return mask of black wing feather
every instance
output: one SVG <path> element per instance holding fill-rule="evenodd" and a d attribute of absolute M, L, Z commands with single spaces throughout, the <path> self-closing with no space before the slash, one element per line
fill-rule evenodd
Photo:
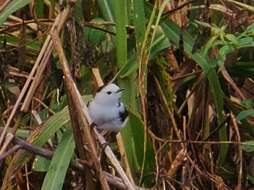
<path fill-rule="evenodd" d="M 123 112 L 119 112 L 119 117 L 120 115 L 121 122 L 125 122 L 123 121 L 127 118 L 128 114 L 128 112 L 125 108 Z"/>

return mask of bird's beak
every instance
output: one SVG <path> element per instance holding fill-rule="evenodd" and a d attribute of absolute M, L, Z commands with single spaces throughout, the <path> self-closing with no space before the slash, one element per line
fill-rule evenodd
<path fill-rule="evenodd" d="M 115 92 L 117 93 L 121 92 L 126 89 L 122 88 L 120 88 L 120 89 Z"/>

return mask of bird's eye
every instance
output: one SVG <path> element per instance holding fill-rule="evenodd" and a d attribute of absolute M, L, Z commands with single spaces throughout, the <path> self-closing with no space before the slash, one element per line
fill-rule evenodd
<path fill-rule="evenodd" d="M 109 95 L 113 92 L 110 91 L 105 92 Z"/>

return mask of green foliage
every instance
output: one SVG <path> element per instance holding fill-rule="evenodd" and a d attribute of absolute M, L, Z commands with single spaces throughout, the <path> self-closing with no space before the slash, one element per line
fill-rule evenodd
<path fill-rule="evenodd" d="M 230 185 L 236 183 L 235 179 L 241 166 L 248 158 L 240 154 L 235 145 L 224 143 L 217 145 L 192 144 L 187 141 L 237 141 L 239 136 L 241 148 L 247 153 L 252 153 L 254 136 L 253 121 L 254 112 L 253 95 L 246 92 L 252 88 L 254 72 L 253 56 L 254 38 L 254 24 L 248 23 L 252 18 L 250 14 L 253 9 L 253 3 L 243 3 L 238 1 L 228 0 L 229 4 L 236 6 L 236 10 L 218 1 L 196 1 L 178 9 L 179 4 L 175 5 L 171 1 L 113 0 L 102 0 L 92 1 L 78 0 L 72 10 L 70 17 L 74 20 L 77 37 L 77 42 L 71 41 L 69 33 L 64 27 L 64 35 L 60 35 L 68 60 L 72 65 L 74 58 L 80 61 L 80 65 L 73 65 L 72 69 L 79 68 L 80 76 L 76 78 L 80 92 L 86 95 L 86 103 L 94 91 L 91 67 L 98 67 L 105 83 L 112 80 L 125 89 L 123 100 L 129 110 L 129 120 L 126 127 L 121 132 L 125 152 L 134 182 L 143 187 L 170 188 L 167 184 L 172 184 L 177 189 L 184 188 L 178 183 L 185 184 L 185 188 L 214 189 L 217 184 L 214 180 L 200 175 L 199 171 L 206 171 L 209 175 L 223 179 Z M 33 171 L 47 172 L 41 189 L 61 189 L 75 148 L 67 105 L 67 100 L 62 78 L 62 72 L 57 59 L 53 54 L 37 95 L 43 104 L 34 101 L 30 111 L 36 110 L 44 123 L 39 129 L 30 113 L 20 114 L 14 124 L 19 128 L 16 134 L 21 136 L 34 145 L 41 147 L 53 142 L 54 152 L 54 156 L 51 161 L 36 155 Z M 1 12 L 0 25 L 7 24 L 6 19 L 13 14 L 18 18 L 24 9 L 28 10 L 17 23 L 11 21 L 7 28 L 2 27 L 0 61 L 0 96 L 1 126 L 8 115 L 27 76 L 37 57 L 38 53 L 55 17 L 65 5 L 58 5 L 57 1 L 37 1 L 28 8 L 29 0 L 16 0 L 11 2 Z M 14 156 L 19 161 L 14 165 L 18 168 L 27 161 L 30 155 L 26 152 Z M 189 157 L 180 161 L 176 159 L 184 145 Z M 237 133 L 228 119 L 229 115 L 237 119 Z M 175 159 L 179 164 L 173 174 L 169 176 Z M 238 9 L 249 13 L 238 20 Z M 229 73 L 228 79 L 222 74 L 222 68 Z M 142 107 L 142 94 L 145 99 L 145 112 Z M 177 139 L 187 143 L 168 143 Z M 195 51 L 196 40 L 200 42 L 200 47 Z M 9 61 L 16 57 L 25 62 Z M 239 97 L 236 88 L 247 98 Z M 194 179 L 192 184 L 186 179 Z M 172 68 L 175 63 L 179 69 Z M 225 165 L 226 172 L 220 167 Z M 144 121 L 145 113 L 149 117 Z M 175 7 L 175 11 L 168 10 Z M 246 22 L 242 21 L 246 15 Z M 253 182 L 251 176 L 248 181 Z M 235 15 L 234 19 L 229 14 Z M 31 18 L 29 24 L 27 18 Z M 180 168 L 185 168 L 187 172 Z"/>
<path fill-rule="evenodd" d="M 60 142 L 55 152 L 49 167 L 46 175 L 41 189 L 44 190 L 61 190 L 63 186 L 66 173 L 73 155 L 75 146 L 73 134 L 71 129 L 67 129 L 69 130 L 65 131 L 61 141 Z"/>
<path fill-rule="evenodd" d="M 252 116 L 253 118 L 254 114 L 254 110 L 252 109 L 248 109 L 250 110 L 245 110 L 240 112 L 237 116 L 237 120 L 240 121 L 247 118 L 247 117 Z"/>
<path fill-rule="evenodd" d="M 35 160 L 33 164 L 33 171 L 43 172 L 47 172 L 51 161 L 45 158 L 40 156 L 36 156 Z"/>
<path fill-rule="evenodd" d="M 4 10 L 5 11 L 1 12 L 0 21 L 0 25 L 2 25 L 8 17 L 9 16 L 14 12 L 20 9 L 30 3 L 31 0 L 14 0 L 16 1 L 11 1 Z"/>
<path fill-rule="evenodd" d="M 254 141 L 247 141 L 242 143 L 243 147 L 243 150 L 247 152 L 254 152 Z"/>

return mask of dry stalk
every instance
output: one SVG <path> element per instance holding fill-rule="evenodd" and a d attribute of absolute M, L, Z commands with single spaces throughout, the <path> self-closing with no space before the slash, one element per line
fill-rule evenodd
<path fill-rule="evenodd" d="M 6 157 L 10 155 L 16 151 L 20 149 L 23 149 L 28 151 L 34 154 L 40 155 L 47 158 L 51 158 L 53 154 L 52 152 L 44 148 L 42 148 L 27 142 L 27 141 L 24 140 L 15 136 L 11 133 L 7 133 L 6 138 L 8 140 L 8 144 L 7 141 L 5 141 L 7 145 L 11 142 L 15 145 L 7 151 L 1 153 L 0 156 L 0 161 L 1 161 Z M 4 132 L 2 131 L 4 130 L 0 129 L 0 133 Z"/>
<path fill-rule="evenodd" d="M 235 190 L 239 190 L 243 189 L 241 187 L 242 176 L 243 170 L 242 166 L 243 168 L 243 158 L 242 147 L 240 143 L 241 143 L 241 138 L 238 125 L 235 117 L 232 112 L 231 114 L 232 122 L 234 130 L 235 130 L 237 142 L 239 142 L 238 147 L 239 161 L 238 178 L 237 182 L 238 182 L 236 187 Z"/>
<path fill-rule="evenodd" d="M 102 84 L 104 84 L 102 79 L 98 68 L 92 68 L 93 77 L 96 82 L 98 88 L 99 87 L 104 85 Z"/>
<path fill-rule="evenodd" d="M 126 190 L 128 189 L 126 185 L 124 183 L 122 179 L 109 173 L 105 171 L 103 171 L 103 172 L 106 177 L 108 182 L 115 187 L 118 187 L 116 188 Z M 88 168 L 92 168 L 93 166 L 89 163 L 84 160 L 77 159 L 72 162 L 72 166 L 76 168 L 78 170 L 82 172 L 85 172 L 86 168 L 83 166 L 87 166 Z"/>
<path fill-rule="evenodd" d="M 2 2 L 1 3 L 0 8 L 0 12 L 2 12 L 7 6 L 11 1 L 12 0 L 6 0 Z"/>
<path fill-rule="evenodd" d="M 50 19 L 45 19 L 41 18 L 43 19 L 36 19 L 38 20 L 33 19 L 29 20 L 21 20 L 21 21 L 17 23 L 9 24 L 6 26 L 0 29 L 0 33 L 8 32 L 8 30 L 11 30 L 22 25 L 27 25 L 37 23 L 37 22 L 41 23 L 50 24 L 50 25 L 56 20 Z"/>
<path fill-rule="evenodd" d="M 45 52 L 49 45 L 51 41 L 51 40 L 49 35 L 44 43 L 40 53 L 24 85 L 17 100 L 7 121 L 4 127 L 4 129 L 0 137 L 0 148 L 3 143 L 3 141 L 7 132 L 7 130 L 11 123 L 24 96 L 29 86 L 31 81 L 33 80 L 34 76 L 35 73 L 40 64 Z M 60 30 L 60 27 L 57 25 L 60 23 L 64 23 L 65 19 L 66 19 L 70 12 L 70 8 L 68 5 L 57 17 L 52 27 L 52 28 L 57 26 L 58 30 Z"/>
<path fill-rule="evenodd" d="M 235 91 L 239 96 L 242 100 L 246 99 L 246 97 L 244 95 L 233 80 L 226 69 L 225 69 L 224 65 L 220 70 L 222 74 L 225 79 L 229 84 Z"/>
<path fill-rule="evenodd" d="M 128 189 L 126 185 L 123 183 L 122 179 L 112 175 L 111 174 L 107 172 L 103 172 L 107 179 L 109 183 L 120 189 L 126 190 Z"/>
<path fill-rule="evenodd" d="M 134 185 L 134 180 L 133 180 L 130 167 L 128 161 L 124 145 L 123 139 L 121 133 L 118 133 L 116 136 L 118 148 L 121 156 L 122 161 L 123 159 L 125 171 L 126 174 Z"/>
<path fill-rule="evenodd" d="M 102 189 L 108 190 L 110 189 L 105 176 L 102 171 L 102 169 L 98 158 L 98 154 L 96 150 L 96 145 L 91 133 L 90 128 L 89 121 L 86 116 L 87 116 L 87 110 L 86 105 L 85 105 L 73 79 L 71 73 L 69 69 L 68 62 L 64 53 L 61 43 L 60 39 L 54 29 L 51 33 L 51 37 L 53 42 L 54 47 L 58 55 L 62 68 L 64 75 L 64 80 L 67 92 L 68 96 L 69 95 L 68 99 L 73 103 L 73 107 L 76 111 L 76 117 L 78 120 L 80 125 L 79 129 L 74 129 L 74 131 L 80 131 L 81 138 L 83 146 L 87 145 L 89 151 L 90 161 L 94 164 L 95 168 L 96 171 L 100 180 Z M 76 127 L 78 126 L 74 126 L 72 127 Z"/>
<path fill-rule="evenodd" d="M 168 177 L 171 177 L 169 178 L 173 177 L 178 169 L 182 164 L 186 156 L 187 150 L 184 148 L 180 150 L 177 155 L 175 159 L 172 163 L 170 167 L 170 168 L 167 173 Z"/>
<path fill-rule="evenodd" d="M 9 132 L 6 136 L 5 140 L 2 147 L 1 147 L 0 151 L 0 155 L 2 155 L 5 151 L 7 148 L 9 144 L 12 140 L 14 136 L 14 135 L 10 133 Z"/>
<path fill-rule="evenodd" d="M 34 77 L 36 79 L 34 80 L 33 80 L 31 85 L 21 108 L 21 111 L 27 112 L 31 103 L 31 101 L 33 98 L 33 96 L 38 86 L 41 82 L 43 75 L 44 72 L 51 54 L 52 53 L 53 45 L 50 35 L 48 35 L 46 40 L 38 57 L 36 61 L 36 64 L 38 61 L 39 67 L 38 65 L 37 71 Z M 70 12 L 69 9 L 71 8 L 66 8 L 65 11 L 61 12 L 57 17 L 52 27 L 50 32 L 53 32 L 55 29 L 58 34 L 63 27 L 68 17 Z"/>
<path fill-rule="evenodd" d="M 224 182 L 222 178 L 219 176 L 212 174 L 209 173 L 205 171 L 202 171 L 197 165 L 191 158 L 187 153 L 186 155 L 188 159 L 188 160 L 197 172 L 198 174 L 199 172 L 199 175 L 204 177 L 208 180 L 212 181 L 215 185 L 218 190 L 229 190 L 227 186 Z"/>
<path fill-rule="evenodd" d="M 128 188 L 129 189 L 133 190 L 136 189 L 140 189 L 142 188 L 135 187 L 135 185 L 131 183 L 131 182 L 128 178 L 120 164 L 113 152 L 109 146 L 106 146 L 104 150 L 105 153 L 107 157 L 110 161 L 113 166 L 114 166 L 118 173 L 121 177 Z M 100 143 L 101 144 L 105 144 L 106 142 L 102 135 L 94 128 L 94 131 Z"/>
<path fill-rule="evenodd" d="M 154 82 L 155 80 L 156 87 L 160 95 L 160 98 L 163 103 L 163 105 L 165 109 L 167 116 L 171 121 L 173 126 L 173 129 L 176 134 L 177 138 L 180 140 L 182 140 L 182 137 L 176 123 L 174 116 L 167 103 L 167 101 L 164 95 L 163 94 L 163 90 L 162 90 L 160 85 L 158 79 L 154 77 Z M 183 144 L 181 144 L 181 147 L 183 148 L 186 146 Z"/>
<path fill-rule="evenodd" d="M 169 63 L 171 67 L 172 65 L 173 70 L 176 70 L 174 71 L 179 72 L 180 69 L 178 68 L 180 68 L 177 62 L 175 55 L 173 53 L 173 48 L 168 48 L 167 50 L 167 54 L 166 54 L 168 62 L 168 65 Z"/>

